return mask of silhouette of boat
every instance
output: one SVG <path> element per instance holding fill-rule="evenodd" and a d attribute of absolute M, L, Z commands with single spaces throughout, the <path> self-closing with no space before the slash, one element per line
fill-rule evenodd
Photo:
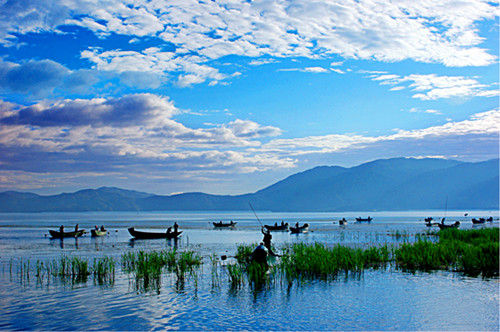
<path fill-rule="evenodd" d="M 374 219 L 373 218 L 369 216 L 370 217 L 364 218 L 360 218 L 362 217 L 355 218 L 357 222 L 370 222 Z"/>
<path fill-rule="evenodd" d="M 443 223 L 439 223 L 437 224 L 440 229 L 440 230 L 447 229 L 455 228 L 459 228 L 460 224 L 459 220 L 458 222 L 457 220 L 455 223 L 447 225 Z"/>
<path fill-rule="evenodd" d="M 237 223 L 232 221 L 229 223 L 224 223 L 221 221 L 219 222 L 213 222 L 213 226 L 217 228 L 222 228 L 226 227 L 226 228 L 230 227 L 234 227 Z"/>
<path fill-rule="evenodd" d="M 69 238 L 73 237 L 74 238 L 82 236 L 85 232 L 85 230 L 81 230 L 69 232 L 61 232 L 53 230 L 49 230 L 49 232 L 52 238 Z"/>
<path fill-rule="evenodd" d="M 481 218 L 477 219 L 476 218 L 472 218 L 472 220 L 471 220 L 473 224 L 484 224 L 487 220 L 485 218 Z"/>
<path fill-rule="evenodd" d="M 293 234 L 304 233 L 308 232 L 308 230 L 309 224 L 305 223 L 304 225 L 296 227 L 292 226 L 290 228 L 291 233 Z"/>
<path fill-rule="evenodd" d="M 427 223 L 429 223 L 434 220 L 433 219 L 432 217 L 428 217 L 423 220 Z"/>
<path fill-rule="evenodd" d="M 290 224 L 286 223 L 282 225 L 264 225 L 264 227 L 270 231 L 288 231 L 289 227 L 289 225 Z"/>
<path fill-rule="evenodd" d="M 176 238 L 183 232 L 181 231 L 167 233 L 167 232 L 162 233 L 156 232 L 150 232 L 138 231 L 133 228 L 135 227 L 132 227 L 128 228 L 129 233 L 135 238 L 138 239 L 158 239 L 165 238 L 169 239 Z"/>
<path fill-rule="evenodd" d="M 347 220 L 344 218 L 343 218 L 339 220 L 339 225 L 343 225 L 347 224 Z"/>

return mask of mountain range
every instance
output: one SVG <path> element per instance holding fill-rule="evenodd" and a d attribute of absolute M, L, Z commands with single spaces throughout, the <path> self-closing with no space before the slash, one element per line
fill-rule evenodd
<path fill-rule="evenodd" d="M 157 195 L 141 192 L 110 187 L 81 190 L 77 192 L 46 196 L 31 193 L 8 191 L 0 193 L 0 212 L 139 211 L 223 210 L 248 210 L 250 202 L 256 210 L 309 212 L 316 211 L 372 211 L 444 209 L 446 200 L 448 209 L 499 209 L 499 159 L 473 163 L 442 159 L 425 158 L 421 159 L 409 158 L 394 158 L 377 160 L 349 168 L 337 166 L 321 166 L 299 173 L 294 174 L 272 185 L 254 193 L 239 195 L 215 195 L 195 192 L 172 195 Z"/>

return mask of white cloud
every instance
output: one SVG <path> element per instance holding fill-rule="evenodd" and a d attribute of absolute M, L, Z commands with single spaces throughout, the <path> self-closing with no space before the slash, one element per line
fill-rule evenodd
<path fill-rule="evenodd" d="M 325 73 L 329 72 L 329 70 L 325 68 L 321 67 L 307 67 L 303 68 L 282 68 L 277 70 L 277 71 L 286 72 L 291 72 L 295 71 L 299 72 L 316 73 Z"/>
<path fill-rule="evenodd" d="M 146 168 L 160 163 L 162 168 L 177 168 L 181 170 L 225 168 L 242 171 L 253 171 L 294 166 L 294 159 L 264 153 L 256 155 L 247 151 L 248 147 L 257 147 L 261 145 L 260 138 L 281 135 L 281 129 L 271 126 L 263 126 L 253 121 L 237 119 L 224 124 L 195 129 L 187 127 L 173 118 L 180 112 L 168 98 L 150 94 L 137 94 L 114 98 L 106 98 L 63 100 L 55 102 L 44 101 L 28 106 L 24 106 L 6 102 L 0 102 L 0 154 L 0 164 L 7 164 L 13 169 L 27 170 L 35 168 L 49 172 L 55 169 L 70 171 L 74 161 L 82 161 L 80 166 L 101 171 L 116 171 L 123 165 L 144 164 Z M 26 155 L 35 156 L 32 164 Z"/>
<path fill-rule="evenodd" d="M 462 76 L 439 76 L 435 74 L 413 74 L 403 77 L 393 74 L 380 74 L 376 73 L 368 76 L 373 80 L 378 82 L 382 85 L 395 85 L 390 91 L 395 91 L 408 88 L 416 92 L 413 96 L 413 98 L 424 100 L 433 100 L 447 98 L 467 98 L 479 96 L 480 97 L 491 97 L 498 96 L 499 92 L 498 89 L 492 89 L 492 86 L 479 83 L 476 78 L 470 78 Z M 401 85 L 406 84 L 406 86 Z"/>
<path fill-rule="evenodd" d="M 317 153 L 328 153 L 345 151 L 350 150 L 362 149 L 377 143 L 386 142 L 405 141 L 409 140 L 419 142 L 417 141 L 430 138 L 441 139 L 448 137 L 456 137 L 472 135 L 496 135 L 498 141 L 498 136 L 500 132 L 500 110 L 493 110 L 486 112 L 478 113 L 474 115 L 468 120 L 457 122 L 450 121 L 443 125 L 414 130 L 399 130 L 394 134 L 390 135 L 374 136 L 351 135 L 339 134 L 320 136 L 311 136 L 302 138 L 284 139 L 275 139 L 263 145 L 261 149 L 265 151 L 273 151 L 276 153 L 288 153 L 294 155 L 299 155 Z"/>
<path fill-rule="evenodd" d="M 496 5 L 486 0 L 463 0 L 458 3 L 454 0 L 432 1 L 415 1 L 405 0 L 396 2 L 363 0 L 359 1 L 313 1 L 307 0 L 238 2 L 234 1 L 202 2 L 190 0 L 168 2 L 139 0 L 130 5 L 118 0 L 89 1 L 65 0 L 34 0 L 28 1 L 14 0 L 2 3 L 0 11 L 0 41 L 7 46 L 17 43 L 13 33 L 25 34 L 29 32 L 58 31 L 58 27 L 64 24 L 71 24 L 85 27 L 102 37 L 114 33 L 134 38 L 147 36 L 158 37 L 174 45 L 187 57 L 191 53 L 199 54 L 199 64 L 208 59 L 217 59 L 228 55 L 315 58 L 334 54 L 353 59 L 370 59 L 393 62 L 408 59 L 423 62 L 439 63 L 449 66 L 482 66 L 496 62 L 496 57 L 487 50 L 479 46 L 484 39 L 478 35 L 477 23 L 484 20 L 494 20 L 496 15 Z M 145 63 L 136 57 L 139 66 Z"/>

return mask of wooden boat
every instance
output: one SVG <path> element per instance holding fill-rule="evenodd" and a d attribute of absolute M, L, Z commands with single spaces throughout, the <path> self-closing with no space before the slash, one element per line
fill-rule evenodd
<path fill-rule="evenodd" d="M 103 230 L 99 230 L 93 229 L 91 231 L 91 235 L 92 237 L 96 237 L 105 236 L 107 234 L 107 230 L 101 231 Z"/>
<path fill-rule="evenodd" d="M 441 230 L 445 229 L 458 228 L 460 226 L 460 222 L 458 221 L 455 222 L 455 223 L 447 225 L 443 223 L 439 223 L 437 224 L 440 229 Z"/>
<path fill-rule="evenodd" d="M 236 227 L 234 226 L 238 223 L 232 221 L 229 223 L 224 223 L 221 221 L 219 222 L 213 222 L 213 226 L 217 228 L 223 228 Z"/>
<path fill-rule="evenodd" d="M 290 230 L 292 234 L 304 233 L 308 232 L 308 228 L 309 226 L 306 222 L 304 225 L 297 227 L 292 226 L 291 225 Z"/>
<path fill-rule="evenodd" d="M 85 230 L 81 230 L 69 232 L 62 232 L 53 230 L 49 230 L 49 232 L 52 238 L 74 238 L 82 236 L 85 232 Z"/>
<path fill-rule="evenodd" d="M 355 221 L 360 222 L 370 222 L 374 219 L 372 217 L 364 218 L 359 217 L 355 219 L 357 220 Z"/>
<path fill-rule="evenodd" d="M 472 218 L 472 220 L 471 220 L 473 224 L 483 224 L 487 221 L 486 220 L 485 218 L 481 218 L 477 219 L 476 218 Z"/>
<path fill-rule="evenodd" d="M 428 217 L 423 220 L 427 223 L 429 223 L 434 220 L 433 219 L 432 217 Z"/>
<path fill-rule="evenodd" d="M 344 218 L 343 218 L 339 220 L 339 225 L 343 225 L 347 224 L 347 220 Z"/>
<path fill-rule="evenodd" d="M 169 233 L 165 232 L 164 233 L 154 232 L 150 232 L 138 231 L 133 228 L 135 227 L 132 227 L 128 228 L 129 233 L 135 238 L 138 239 L 158 239 L 165 238 L 169 239 L 176 238 L 183 232 L 181 231 L 173 232 Z"/>
<path fill-rule="evenodd" d="M 265 228 L 270 231 L 288 231 L 289 227 L 289 225 L 290 224 L 286 223 L 282 225 L 264 225 Z"/>

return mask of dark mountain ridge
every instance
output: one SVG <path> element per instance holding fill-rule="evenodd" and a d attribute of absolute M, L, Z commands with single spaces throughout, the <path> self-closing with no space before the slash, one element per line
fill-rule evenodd
<path fill-rule="evenodd" d="M 443 209 L 448 196 L 448 209 L 499 209 L 499 159 L 473 163 L 439 159 L 394 158 L 373 161 L 349 168 L 334 166 L 321 166 L 292 175 L 256 192 L 242 195 L 214 195 L 194 192 L 167 196 L 150 194 L 136 191 L 110 187 L 82 190 L 72 193 L 45 196 L 29 193 L 10 191 L 0 193 L 0 212 L 91 211 L 158 211 L 203 210 L 248 210 L 250 201 L 255 209 L 274 211 L 363 211 L 388 210 Z"/>

